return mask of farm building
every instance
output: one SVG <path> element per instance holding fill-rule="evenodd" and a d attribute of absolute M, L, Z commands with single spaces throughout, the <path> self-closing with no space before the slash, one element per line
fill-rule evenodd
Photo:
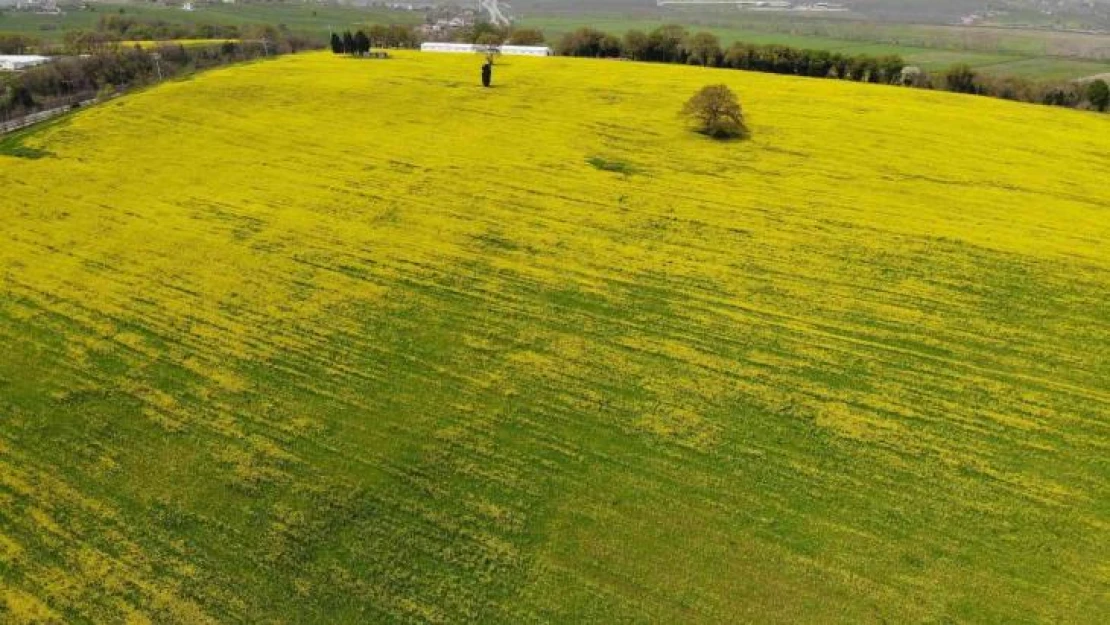
<path fill-rule="evenodd" d="M 436 42 L 428 42 L 421 45 L 421 51 L 428 52 L 459 53 L 472 53 L 485 52 L 489 46 L 475 44 Z M 553 51 L 547 46 L 521 46 L 505 45 L 497 48 L 501 54 L 512 56 L 553 56 Z"/>
<path fill-rule="evenodd" d="M 0 55 L 0 71 L 20 71 L 49 62 L 49 57 L 34 55 Z"/>
<path fill-rule="evenodd" d="M 474 53 L 479 51 L 479 46 L 475 44 L 436 42 L 426 42 L 421 45 L 421 51 L 426 52 L 464 53 Z"/>
<path fill-rule="evenodd" d="M 501 54 L 515 56 L 552 56 L 553 52 L 550 47 L 542 46 L 530 46 L 508 45 L 502 45 L 500 49 Z"/>

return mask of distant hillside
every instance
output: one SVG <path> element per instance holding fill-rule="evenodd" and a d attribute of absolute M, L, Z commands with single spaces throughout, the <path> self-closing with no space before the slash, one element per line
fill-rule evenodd
<path fill-rule="evenodd" d="M 988 2 L 981 0 L 839 0 L 841 4 L 851 9 L 855 17 L 889 20 L 951 23 L 973 14 L 982 15 L 991 10 L 1015 13 L 1049 22 L 1052 18 L 1046 12 L 1065 18 L 1079 16 L 1106 18 L 1110 3 L 1106 0 L 999 0 Z M 517 0 L 511 5 L 520 12 L 567 13 L 621 13 L 631 16 L 640 16 L 665 10 L 676 11 L 679 7 L 658 8 L 656 0 Z M 715 13 L 730 12 L 729 7 L 707 6 L 702 10 Z M 811 4 L 800 0 L 796 4 Z M 810 16 L 798 15 L 799 20 Z M 689 6 L 681 10 L 690 11 Z"/>

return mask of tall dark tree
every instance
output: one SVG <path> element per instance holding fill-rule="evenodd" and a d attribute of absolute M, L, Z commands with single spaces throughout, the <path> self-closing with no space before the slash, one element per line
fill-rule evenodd
<path fill-rule="evenodd" d="M 354 38 L 350 32 L 346 31 L 343 35 L 343 51 L 348 54 L 353 54 L 356 52 L 356 48 Z"/>
<path fill-rule="evenodd" d="M 1087 88 L 1087 99 L 1095 109 L 1101 112 L 1105 112 L 1110 106 L 1110 86 L 1104 79 L 1098 79 L 1091 82 Z"/>
<path fill-rule="evenodd" d="M 603 58 L 618 58 L 622 56 L 622 40 L 616 36 L 611 34 L 607 34 L 600 40 L 600 49 L 599 56 Z"/>
<path fill-rule="evenodd" d="M 1055 87 L 1047 90 L 1042 99 L 1042 103 L 1047 105 L 1064 106 L 1067 104 L 1067 95 L 1062 89 Z"/>
<path fill-rule="evenodd" d="M 683 26 L 671 24 L 658 27 L 648 35 L 649 45 L 646 60 L 661 62 L 676 62 L 685 63 L 684 44 L 688 36 L 688 32 Z"/>
<path fill-rule="evenodd" d="M 354 36 L 354 40 L 355 54 L 362 55 L 366 54 L 370 51 L 371 47 L 370 41 L 367 35 L 362 30 L 358 30 Z"/>
<path fill-rule="evenodd" d="M 724 57 L 724 62 L 725 66 L 735 69 L 748 70 L 753 69 L 754 61 L 756 50 L 753 46 L 739 42 L 735 42 L 728 50 Z"/>
<path fill-rule="evenodd" d="M 623 39 L 623 50 L 626 57 L 637 61 L 646 59 L 649 46 L 649 42 L 647 34 L 640 30 L 628 30 Z"/>
<path fill-rule="evenodd" d="M 688 63 L 705 66 L 718 66 L 722 54 L 719 39 L 711 33 L 702 31 L 695 34 L 684 43 L 684 48 Z"/>
<path fill-rule="evenodd" d="M 957 64 L 949 68 L 944 74 L 943 79 L 946 90 L 961 93 L 976 94 L 979 90 L 976 81 L 977 76 L 973 70 L 966 64 Z"/>
<path fill-rule="evenodd" d="M 849 59 L 840 53 L 834 52 L 831 57 L 831 64 L 837 78 L 844 80 L 849 78 L 849 73 L 850 59 Z"/>
<path fill-rule="evenodd" d="M 545 35 L 539 30 L 531 28 L 522 28 L 520 29 L 515 29 L 509 34 L 508 45 L 540 46 L 545 42 Z"/>
<path fill-rule="evenodd" d="M 861 55 L 849 58 L 848 70 L 851 80 L 856 81 L 863 81 L 868 79 L 870 72 L 870 67 L 871 61 L 869 56 Z"/>
<path fill-rule="evenodd" d="M 886 55 L 878 59 L 878 69 L 881 82 L 890 83 L 900 80 L 903 68 L 906 66 L 904 60 L 898 55 Z"/>
<path fill-rule="evenodd" d="M 331 33 L 330 46 L 334 54 L 342 54 L 344 51 L 343 42 L 339 35 L 335 33 Z"/>
<path fill-rule="evenodd" d="M 621 43 L 619 39 L 602 31 L 588 27 L 583 27 L 565 35 L 560 41 L 557 47 L 558 53 L 567 56 L 590 57 L 614 57 L 619 56 Z"/>
<path fill-rule="evenodd" d="M 823 78 L 828 77 L 832 68 L 832 56 L 829 51 L 821 50 L 809 51 L 809 61 L 806 74 L 809 76 Z"/>

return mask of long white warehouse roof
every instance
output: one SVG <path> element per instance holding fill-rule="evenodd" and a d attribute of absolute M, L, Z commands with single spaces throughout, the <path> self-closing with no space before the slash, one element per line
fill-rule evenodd
<path fill-rule="evenodd" d="M 421 52 L 472 53 L 485 52 L 488 46 L 480 44 L 452 43 L 443 42 L 426 42 L 421 45 Z M 501 54 L 515 56 L 549 56 L 553 54 L 551 48 L 544 46 L 522 46 L 505 45 L 497 47 Z"/>
<path fill-rule="evenodd" d="M 49 62 L 51 57 L 35 55 L 0 55 L 0 70 L 6 70 L 11 71 L 31 67 Z"/>

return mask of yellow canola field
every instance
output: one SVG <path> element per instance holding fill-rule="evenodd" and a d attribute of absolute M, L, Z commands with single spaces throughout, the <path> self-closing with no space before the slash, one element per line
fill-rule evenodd
<path fill-rule="evenodd" d="M 1097 621 L 1107 611 L 1110 423 L 1110 117 L 934 92 L 708 69 L 559 58 L 500 58 L 491 90 L 478 87 L 480 57 L 410 53 L 374 62 L 318 52 L 213 71 L 87 109 L 22 141 L 43 157 L 0 159 L 0 621 L 269 622 L 921 622 Z M 677 113 L 698 87 L 727 83 L 742 99 L 753 140 L 719 144 L 692 132 Z"/>

